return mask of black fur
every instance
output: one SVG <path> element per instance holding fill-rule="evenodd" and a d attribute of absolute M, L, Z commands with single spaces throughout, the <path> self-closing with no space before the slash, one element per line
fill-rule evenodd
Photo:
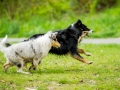
<path fill-rule="evenodd" d="M 83 24 L 82 23 L 80 20 L 76 20 L 78 21 L 74 23 L 73 26 L 73 28 L 71 24 L 68 28 L 61 30 L 55 32 L 58 32 L 57 36 L 56 36 L 58 41 L 61 45 L 61 47 L 59 48 L 52 47 L 50 51 L 52 53 L 60 55 L 67 54 L 69 51 L 71 54 L 75 54 L 76 53 L 77 55 L 77 51 L 75 50 L 77 50 L 77 46 L 78 42 L 77 42 L 80 35 L 81 37 L 82 31 L 87 31 L 91 30 L 88 28 Z M 27 41 L 31 39 L 34 39 L 44 34 L 36 34 L 32 36 L 28 39 L 24 41 Z"/>

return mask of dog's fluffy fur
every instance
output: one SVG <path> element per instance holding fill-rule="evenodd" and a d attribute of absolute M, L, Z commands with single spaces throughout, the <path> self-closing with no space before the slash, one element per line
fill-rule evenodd
<path fill-rule="evenodd" d="M 61 47 L 59 48 L 52 47 L 50 51 L 48 52 L 59 55 L 64 55 L 70 53 L 71 56 L 76 59 L 84 63 L 88 64 L 92 64 L 92 61 L 88 61 L 83 58 L 79 53 L 82 53 L 88 56 L 90 56 L 90 54 L 86 52 L 86 51 L 82 49 L 78 49 L 77 46 L 79 42 L 80 42 L 83 37 L 88 35 L 88 33 L 92 33 L 92 29 L 91 31 L 88 27 L 87 29 L 87 26 L 82 23 L 81 20 L 77 20 L 76 22 L 72 24 L 68 27 L 66 29 L 55 31 L 58 32 L 57 36 L 56 36 L 58 41 L 61 45 Z M 28 41 L 32 39 L 35 39 L 40 36 L 44 34 L 36 34 L 32 36 L 26 40 L 23 41 Z"/>
<path fill-rule="evenodd" d="M 5 42 L 6 44 L 7 36 L 0 42 L 0 51 L 4 53 L 5 56 L 7 61 L 4 66 L 5 71 L 7 71 L 7 69 L 11 66 L 16 65 L 18 68 L 17 72 L 23 73 L 25 74 L 29 74 L 29 72 L 24 72 L 22 69 L 24 65 L 25 60 L 26 61 L 30 61 L 29 60 L 34 64 L 30 67 L 32 68 L 36 68 L 38 64 L 41 60 L 43 58 L 47 55 L 52 46 L 59 47 L 60 47 L 60 45 L 56 39 L 56 35 L 57 35 L 56 33 L 52 33 L 50 30 L 48 33 L 44 35 L 37 38 L 38 39 L 31 40 L 24 42 L 23 42 L 16 44 L 13 45 L 8 47 L 4 47 Z"/>

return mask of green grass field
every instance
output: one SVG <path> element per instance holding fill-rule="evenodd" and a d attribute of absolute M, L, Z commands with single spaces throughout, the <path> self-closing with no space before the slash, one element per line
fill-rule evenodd
<path fill-rule="evenodd" d="M 92 56 L 88 57 L 89 56 L 81 55 L 86 59 L 95 62 L 91 65 L 87 65 L 75 60 L 68 55 L 66 56 L 59 56 L 50 54 L 42 60 L 42 64 L 38 66 L 39 70 L 35 71 L 31 71 L 32 74 L 30 75 L 26 75 L 20 74 L 16 72 L 16 67 L 10 67 L 8 73 L 6 73 L 4 72 L 3 65 L 6 61 L 2 53 L 0 53 L 0 90 L 24 90 L 30 88 L 38 90 L 120 90 L 120 57 L 119 59 L 120 54 L 119 49 L 120 49 L 120 45 L 111 44 L 107 45 L 89 44 L 82 44 L 78 47 L 80 48 L 84 48 L 84 49 L 92 54 Z"/>

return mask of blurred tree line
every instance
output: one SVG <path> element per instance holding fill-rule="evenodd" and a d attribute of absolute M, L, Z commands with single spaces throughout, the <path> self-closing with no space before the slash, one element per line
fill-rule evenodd
<path fill-rule="evenodd" d="M 70 15 L 73 14 L 77 15 L 78 13 L 82 14 L 87 13 L 94 13 L 104 10 L 105 8 L 109 8 L 115 5 L 119 0 L 0 0 L 0 18 L 4 18 L 6 17 L 12 20 L 13 19 L 19 19 L 21 20 L 28 19 L 32 16 L 36 16 L 37 14 L 37 16 L 53 18 L 57 19 L 57 18 L 61 17 L 66 14 Z"/>

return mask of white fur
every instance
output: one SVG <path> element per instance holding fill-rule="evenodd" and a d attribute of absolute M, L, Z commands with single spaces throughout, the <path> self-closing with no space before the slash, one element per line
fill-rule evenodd
<path fill-rule="evenodd" d="M 74 23 L 70 25 L 72 26 L 70 27 L 74 27 Z"/>
<path fill-rule="evenodd" d="M 4 39 L 0 42 L 0 51 L 3 51 L 5 49 L 4 44 L 5 44 L 7 39 L 7 34 Z"/>
<path fill-rule="evenodd" d="M 87 33 L 93 33 L 93 30 L 91 30 Z"/>
<path fill-rule="evenodd" d="M 5 65 L 10 63 L 11 64 L 16 65 L 21 64 L 23 66 L 16 71 L 18 72 L 22 72 L 21 73 L 29 74 L 27 72 L 25 73 L 24 70 L 23 72 L 21 68 L 23 67 L 24 61 L 25 60 L 33 60 L 33 63 L 35 67 L 37 66 L 41 59 L 45 57 L 48 53 L 52 46 L 52 39 L 48 38 L 52 35 L 52 32 L 50 31 L 43 36 L 41 36 L 36 39 L 31 40 L 24 42 L 20 42 L 22 43 L 15 44 L 9 47 L 4 47 L 4 45 L 7 39 L 7 35 L 0 43 L 0 51 L 3 52 L 7 60 L 6 64 Z M 6 70 L 9 67 L 5 67 Z"/>

